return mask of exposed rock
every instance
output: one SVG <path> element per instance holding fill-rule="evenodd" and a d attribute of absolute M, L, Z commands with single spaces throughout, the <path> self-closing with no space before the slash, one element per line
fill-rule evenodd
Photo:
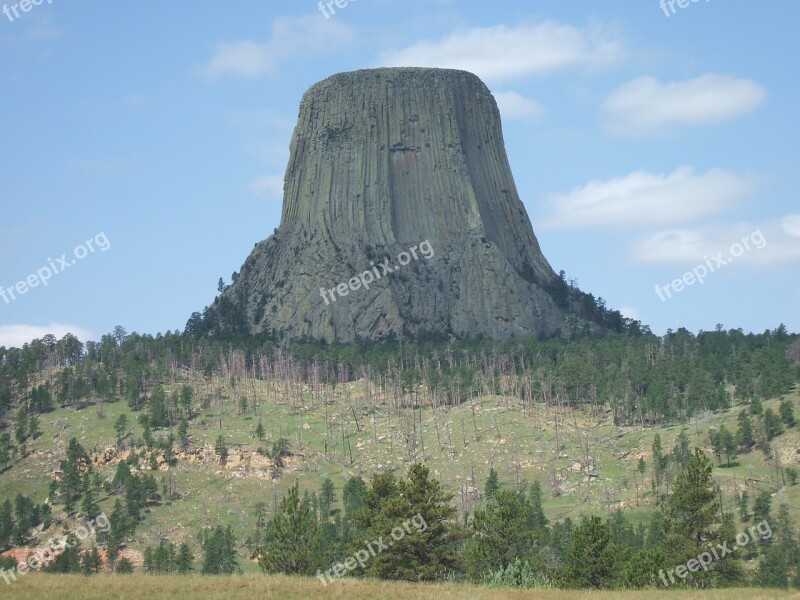
<path fill-rule="evenodd" d="M 267 332 L 281 339 L 304 338 L 345 342 L 438 332 L 462 337 L 482 334 L 495 339 L 552 333 L 566 322 L 569 290 L 544 258 L 514 183 L 505 150 L 497 104 L 486 86 L 474 75 L 460 70 L 395 68 L 357 71 L 335 75 L 311 87 L 303 97 L 285 178 L 282 220 L 276 234 L 257 244 L 234 283 L 214 302 L 205 320 L 186 327 L 243 334 Z M 364 272 L 362 282 L 324 299 L 319 291 L 344 284 Z M 414 247 L 417 257 L 402 256 L 405 266 L 398 265 L 398 255 Z M 385 262 L 397 271 L 387 274 L 381 264 Z"/>

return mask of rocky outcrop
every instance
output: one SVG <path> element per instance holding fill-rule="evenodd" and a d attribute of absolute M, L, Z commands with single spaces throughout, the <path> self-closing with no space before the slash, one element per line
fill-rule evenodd
<path fill-rule="evenodd" d="M 256 245 L 234 282 L 215 302 L 206 315 L 205 328 L 238 333 L 270 333 L 281 339 L 303 338 L 345 342 L 438 332 L 463 337 L 481 335 L 496 338 L 549 334 L 563 325 L 566 304 L 553 299 L 553 287 L 562 283 L 543 256 L 515 185 L 505 151 L 498 108 L 489 90 L 475 75 L 459 70 L 394 68 L 357 71 L 335 75 L 309 88 L 302 100 L 286 173 L 281 224 L 274 235 Z"/>

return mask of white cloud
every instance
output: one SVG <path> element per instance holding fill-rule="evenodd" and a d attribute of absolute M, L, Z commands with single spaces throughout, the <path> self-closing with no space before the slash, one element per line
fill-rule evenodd
<path fill-rule="evenodd" d="M 605 181 L 591 181 L 585 185 L 577 187 L 567 194 L 549 196 L 548 201 L 554 213 L 542 222 L 542 227 L 554 229 L 601 227 L 634 228 L 649 225 L 661 226 L 688 221 L 724 210 L 754 191 L 756 182 L 752 175 L 740 175 L 715 168 L 702 175 L 695 175 L 693 167 L 683 166 L 667 176 L 640 171 Z"/>
<path fill-rule="evenodd" d="M 776 267 L 791 264 L 800 264 L 800 244 L 797 239 L 798 232 L 787 231 L 785 224 L 787 220 L 796 220 L 800 215 L 789 215 L 781 219 L 764 222 L 760 224 L 743 223 L 734 225 L 723 225 L 689 229 L 665 230 L 642 238 L 634 245 L 633 254 L 634 260 L 647 263 L 692 266 L 705 263 L 709 259 L 713 267 L 718 263 L 713 257 L 718 256 L 731 264 L 765 267 Z"/>
<path fill-rule="evenodd" d="M 643 321 L 641 314 L 635 308 L 628 306 L 623 306 L 618 309 L 623 316 L 633 320 Z"/>
<path fill-rule="evenodd" d="M 252 191 L 261 194 L 266 194 L 270 197 L 275 199 L 282 200 L 283 196 L 284 176 L 280 175 L 268 175 L 259 178 L 251 182 L 247 187 Z"/>
<path fill-rule="evenodd" d="M 789 234 L 796 237 L 800 237 L 800 214 L 793 215 L 788 215 L 784 217 L 781 221 L 781 225 L 784 231 Z"/>
<path fill-rule="evenodd" d="M 273 22 L 271 35 L 268 41 L 262 42 L 247 40 L 220 43 L 216 45 L 215 54 L 208 63 L 199 70 L 199 75 L 212 79 L 226 75 L 244 78 L 252 78 L 274 72 L 283 60 L 304 55 L 312 55 L 327 52 L 332 48 L 340 49 L 351 42 L 355 37 L 353 28 L 343 22 L 324 20 L 317 13 L 294 18 L 280 17 Z"/>
<path fill-rule="evenodd" d="M 610 29 L 599 25 L 581 29 L 551 20 L 536 24 L 522 24 L 515 27 L 502 26 L 481 27 L 455 33 L 438 41 L 423 41 L 402 49 L 383 53 L 379 59 L 379 66 L 408 66 L 453 68 L 467 70 L 487 81 L 502 81 L 542 74 L 573 67 L 592 67 L 615 63 L 623 58 L 622 43 Z"/>
<path fill-rule="evenodd" d="M 732 119 L 753 111 L 764 102 L 767 94 L 765 89 L 752 81 L 713 73 L 709 73 L 694 79 L 664 84 L 649 76 L 641 77 L 620 86 L 613 91 L 603 104 L 602 109 L 608 117 L 608 127 L 611 132 L 628 135 L 659 135 L 667 133 L 671 126 L 712 124 Z"/>
<path fill-rule="evenodd" d="M 507 92 L 493 92 L 493 95 L 498 105 L 501 115 L 504 120 L 536 120 L 544 114 L 544 110 L 543 106 L 534 100 L 523 96 L 513 91 Z"/>
<path fill-rule="evenodd" d="M 0 346 L 21 348 L 25 343 L 29 343 L 34 339 L 41 338 L 48 334 L 53 334 L 58 340 L 68 333 L 72 333 L 82 342 L 95 339 L 96 336 L 84 328 L 72 325 L 54 323 L 47 326 L 36 326 L 20 324 L 18 325 L 6 325 L 0 326 Z"/>

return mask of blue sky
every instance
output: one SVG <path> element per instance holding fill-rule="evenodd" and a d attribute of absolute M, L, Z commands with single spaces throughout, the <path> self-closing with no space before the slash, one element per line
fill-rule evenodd
<path fill-rule="evenodd" d="M 16 345 L 50 331 L 97 338 L 119 324 L 131 332 L 154 333 L 183 328 L 190 313 L 212 303 L 220 275 L 229 281 L 255 245 L 279 226 L 282 181 L 301 94 L 314 83 L 336 72 L 379 66 L 434 66 L 463 68 L 478 74 L 498 98 L 509 157 L 518 188 L 547 259 L 581 286 L 661 333 L 669 328 L 712 329 L 716 324 L 758 332 L 783 323 L 800 332 L 800 208 L 796 194 L 800 183 L 800 76 L 797 1 L 703 0 L 661 9 L 657 0 L 591 1 L 352 0 L 326 17 L 315 1 L 153 2 L 130 3 L 46 0 L 26 11 L 14 0 L 0 16 L 0 160 L 2 165 L 0 255 L 0 345 Z"/>

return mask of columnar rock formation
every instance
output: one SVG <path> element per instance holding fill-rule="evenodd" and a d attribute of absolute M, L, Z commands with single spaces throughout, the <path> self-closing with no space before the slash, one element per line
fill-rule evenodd
<path fill-rule="evenodd" d="M 311 87 L 303 97 L 285 178 L 282 220 L 276 234 L 257 245 L 232 284 L 208 311 L 208 322 L 216 329 L 271 333 L 282 339 L 304 338 L 344 342 L 441 332 L 460 337 L 482 335 L 494 338 L 547 334 L 561 327 L 567 315 L 549 293 L 561 283 L 542 254 L 514 182 L 505 151 L 498 108 L 488 88 L 473 74 L 455 70 L 406 68 L 364 70 L 335 75 Z M 397 256 L 426 240 L 434 254 L 428 259 L 421 255 L 400 267 Z M 366 290 L 362 284 L 346 285 L 354 276 L 371 270 L 375 279 Z M 377 268 L 387 257 L 394 273 Z"/>

